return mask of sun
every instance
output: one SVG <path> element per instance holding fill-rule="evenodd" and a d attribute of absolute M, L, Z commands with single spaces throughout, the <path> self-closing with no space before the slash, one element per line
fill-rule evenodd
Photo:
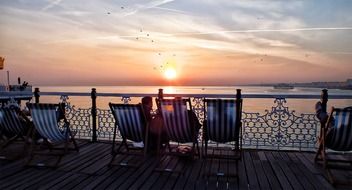
<path fill-rule="evenodd" d="M 177 77 L 177 73 L 175 69 L 171 67 L 167 68 L 164 72 L 164 77 L 169 80 L 172 80 L 176 78 Z"/>

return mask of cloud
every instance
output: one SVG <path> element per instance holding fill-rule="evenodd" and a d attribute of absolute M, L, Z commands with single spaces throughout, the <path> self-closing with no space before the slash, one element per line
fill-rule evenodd
<path fill-rule="evenodd" d="M 41 9 L 43 11 L 48 11 L 46 10 L 50 9 L 55 6 L 59 5 L 63 0 L 55 0 L 53 1 L 52 1 L 46 6 Z"/>
<path fill-rule="evenodd" d="M 131 6 L 130 11 L 124 14 L 124 16 L 130 16 L 135 14 L 139 12 L 140 11 L 148 9 L 154 9 L 152 8 L 159 9 L 163 9 L 159 7 L 161 6 L 168 3 L 175 1 L 173 0 L 155 0 L 157 1 L 152 1 L 145 4 L 138 4 Z M 175 12 L 175 10 L 172 11 Z M 171 10 L 170 8 L 169 10 Z"/>

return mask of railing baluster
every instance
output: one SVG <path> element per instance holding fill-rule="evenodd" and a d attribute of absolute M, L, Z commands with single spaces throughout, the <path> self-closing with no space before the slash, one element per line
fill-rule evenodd
<path fill-rule="evenodd" d="M 39 92 L 40 92 L 39 88 L 35 88 L 34 95 L 35 99 L 35 103 L 39 103 L 39 99 L 40 97 Z"/>
<path fill-rule="evenodd" d="M 92 116 L 92 142 L 97 142 L 97 113 L 96 100 L 97 96 L 96 93 L 96 89 L 94 88 L 93 87 L 91 92 L 92 106 L 91 112 Z"/>
<path fill-rule="evenodd" d="M 322 111 L 323 113 L 327 113 L 327 109 L 328 95 L 328 91 L 327 89 L 323 89 L 321 95 Z"/>

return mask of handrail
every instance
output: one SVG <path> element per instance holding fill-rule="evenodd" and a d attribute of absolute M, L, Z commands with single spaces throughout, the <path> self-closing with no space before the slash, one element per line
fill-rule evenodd
<path fill-rule="evenodd" d="M 304 99 L 320 99 L 321 95 L 319 94 L 314 95 L 310 94 L 244 94 L 246 93 L 242 94 L 242 98 L 281 98 Z M 164 96 L 167 97 L 191 97 L 200 98 L 204 97 L 213 98 L 234 98 L 236 94 L 180 94 L 169 94 L 165 93 Z M 107 97 L 113 96 L 122 97 L 140 97 L 149 96 L 156 97 L 159 95 L 156 93 L 151 93 L 153 94 L 147 93 L 98 93 L 97 91 L 96 95 L 98 96 Z M 39 95 L 56 96 L 91 96 L 91 93 L 73 92 L 40 92 Z M 329 94 L 329 99 L 352 99 L 352 95 L 339 95 Z"/>

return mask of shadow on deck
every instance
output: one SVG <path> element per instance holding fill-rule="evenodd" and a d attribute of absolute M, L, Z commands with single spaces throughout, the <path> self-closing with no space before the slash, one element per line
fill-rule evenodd
<path fill-rule="evenodd" d="M 41 167 L 24 167 L 25 159 L 19 158 L 10 160 L 0 159 L 0 189 L 336 189 L 348 189 L 351 187 L 333 187 L 328 182 L 321 165 L 317 165 L 313 163 L 314 153 L 300 152 L 295 152 L 248 150 L 243 151 L 243 158 L 239 165 L 239 181 L 236 178 L 213 175 L 209 177 L 204 177 L 202 173 L 205 167 L 212 173 L 221 173 L 232 174 L 235 170 L 235 162 L 212 159 L 206 161 L 199 159 L 194 161 L 173 157 L 164 157 L 162 163 L 169 168 L 182 169 L 182 173 L 157 172 L 153 170 L 157 159 L 154 157 L 148 157 L 145 161 L 137 156 L 118 156 L 114 161 L 126 160 L 130 163 L 142 163 L 139 167 L 135 168 L 118 166 L 108 167 L 108 163 L 111 158 L 111 145 L 106 143 L 96 143 L 80 142 L 80 153 L 72 152 L 64 157 L 57 169 L 53 169 Z M 21 146 L 15 144 L 7 148 L 0 154 L 10 156 L 15 155 L 15 152 L 19 151 Z M 352 180 L 352 174 L 350 170 L 338 173 L 340 179 L 348 180 Z M 45 158 L 41 161 L 52 162 L 51 158 Z M 220 151 L 223 155 L 227 151 Z"/>

